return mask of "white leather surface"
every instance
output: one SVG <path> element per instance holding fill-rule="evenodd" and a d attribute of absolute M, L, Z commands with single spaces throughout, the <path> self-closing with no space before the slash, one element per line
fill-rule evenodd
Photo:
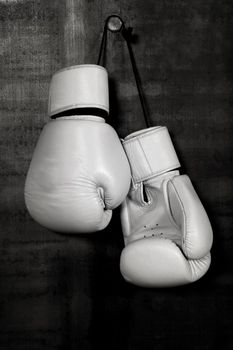
<path fill-rule="evenodd" d="M 70 66 L 55 73 L 52 78 L 49 91 L 49 96 L 48 115 L 52 116 L 63 111 L 76 108 L 99 108 L 109 112 L 108 78 L 107 72 L 104 67 L 96 65 L 89 65 Z"/>
<path fill-rule="evenodd" d="M 154 176 L 159 175 L 170 170 L 176 169 L 180 167 L 180 164 L 178 159 L 173 145 L 170 136 L 166 127 L 152 127 L 132 134 L 126 137 L 123 143 L 124 148 L 130 163 L 133 180 L 136 182 L 142 181 Z"/>
<path fill-rule="evenodd" d="M 34 152 L 25 184 L 25 199 L 26 205 L 32 217 L 42 225 L 52 230 L 60 232 L 91 232 L 100 230 L 107 226 L 112 214 L 111 210 L 119 205 L 124 199 L 129 189 L 130 181 L 130 171 L 128 162 L 121 144 L 117 135 L 113 128 L 104 122 L 103 118 L 88 119 L 86 115 L 83 121 L 81 116 L 76 119 L 72 118 L 58 119 L 50 122 L 44 127 Z"/>
<path fill-rule="evenodd" d="M 146 238 L 134 242 L 125 247 L 121 254 L 120 265 L 120 269 L 122 274 L 127 281 L 134 284 L 145 287 L 168 287 L 177 286 L 193 282 L 202 277 L 207 271 L 210 265 L 210 254 L 208 254 L 201 259 L 197 260 L 187 260 L 183 255 L 179 248 L 171 241 L 167 239 L 153 238 Z"/>
<path fill-rule="evenodd" d="M 210 251 L 213 240 L 213 234 L 211 225 L 206 212 L 188 176 L 186 175 L 182 175 L 173 178 L 168 184 L 170 208 L 174 219 L 181 228 L 183 233 L 182 248 L 186 256 L 191 259 L 198 259 L 203 257 Z"/>

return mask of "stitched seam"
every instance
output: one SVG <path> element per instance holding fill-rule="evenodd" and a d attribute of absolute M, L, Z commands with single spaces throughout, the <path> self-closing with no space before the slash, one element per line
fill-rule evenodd
<path fill-rule="evenodd" d="M 164 170 L 155 172 L 152 174 L 148 176 L 148 175 L 144 177 L 140 178 L 137 178 L 133 177 L 134 181 L 137 182 L 145 181 L 150 179 L 156 176 L 162 175 L 163 173 L 176 169 L 180 167 L 180 165 L 181 164 L 177 163 L 176 164 L 164 169 Z"/>
<path fill-rule="evenodd" d="M 129 202 L 128 198 L 126 198 L 126 202 L 125 204 L 126 208 L 126 212 L 127 218 L 128 223 L 127 223 L 129 227 L 128 228 L 129 230 L 128 235 L 125 236 L 123 232 L 125 247 L 126 245 L 126 240 L 128 245 L 128 239 L 130 238 L 131 234 L 132 221 L 130 215 L 129 210 L 129 206 L 128 202 Z"/>
<path fill-rule="evenodd" d="M 132 143 L 138 140 L 139 139 L 151 136 L 151 134 L 157 133 L 162 131 L 161 130 L 161 129 L 164 130 L 167 128 L 165 127 L 160 127 L 162 128 L 152 130 L 146 133 L 147 134 L 140 135 L 134 138 L 124 141 L 124 144 Z"/>
<path fill-rule="evenodd" d="M 188 258 L 188 253 L 186 245 L 187 235 L 187 219 L 186 214 L 185 212 L 183 203 L 178 193 L 174 184 L 173 180 L 170 180 L 171 183 L 176 194 L 180 204 L 182 208 L 182 211 L 184 215 L 184 247 L 185 253 L 187 256 Z"/>
<path fill-rule="evenodd" d="M 60 69 L 53 74 L 55 75 L 68 70 L 79 69 L 85 68 L 85 67 L 98 69 L 106 71 L 106 69 L 104 67 L 93 64 L 83 64 L 79 65 L 75 65 L 67 67 Z"/>
<path fill-rule="evenodd" d="M 151 167 L 148 159 L 144 150 L 140 141 L 139 139 L 138 142 L 138 143 L 140 147 L 146 161 L 149 168 L 152 174 L 153 171 Z"/>

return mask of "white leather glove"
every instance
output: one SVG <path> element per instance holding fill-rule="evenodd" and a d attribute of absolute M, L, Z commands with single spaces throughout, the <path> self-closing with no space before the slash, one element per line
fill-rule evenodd
<path fill-rule="evenodd" d="M 212 243 L 212 229 L 205 210 L 187 175 L 179 175 L 179 171 L 175 170 L 180 166 L 176 153 L 166 127 L 152 127 L 129 135 L 123 142 L 123 146 L 127 155 L 131 167 L 132 177 L 132 185 L 129 193 L 122 206 L 121 219 L 125 245 L 120 261 L 120 269 L 123 276 L 127 281 L 140 286 L 151 287 L 163 287 L 180 285 L 196 281 L 205 274 L 209 267 L 211 259 L 209 254 Z"/>
<path fill-rule="evenodd" d="M 58 72 L 53 76 L 50 88 L 49 107 L 49 116 L 56 116 L 60 113 L 69 110 L 69 116 L 63 116 L 49 122 L 43 129 L 32 158 L 25 185 L 25 200 L 27 208 L 32 217 L 43 226 L 58 232 L 77 233 L 91 232 L 103 229 L 107 226 L 111 218 L 112 210 L 121 204 L 127 194 L 130 184 L 130 170 L 127 158 L 117 135 L 113 128 L 105 122 L 103 118 L 95 115 L 96 111 L 108 113 L 108 80 L 106 70 L 102 67 L 94 65 L 81 65 L 67 68 Z M 83 113 L 87 107 L 93 115 L 75 115 L 81 108 Z"/>

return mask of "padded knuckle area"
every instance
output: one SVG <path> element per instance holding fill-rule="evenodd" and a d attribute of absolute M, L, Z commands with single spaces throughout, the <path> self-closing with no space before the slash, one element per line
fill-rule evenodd
<path fill-rule="evenodd" d="M 128 244 L 124 249 L 121 256 L 120 265 L 121 272 L 126 280 L 137 285 L 148 287 L 166 287 L 188 283 L 192 281 L 192 272 L 188 262 L 177 245 L 167 239 L 155 238 L 146 238 Z"/>
<path fill-rule="evenodd" d="M 105 210 L 104 205 L 97 189 L 93 189 L 88 193 L 81 193 L 77 191 L 57 191 L 56 194 L 52 193 L 44 193 L 43 195 L 40 193 L 29 194 L 25 191 L 25 199 L 28 210 L 30 214 L 37 222 L 51 230 L 56 232 L 73 233 L 91 232 L 100 230 L 106 227 L 111 218 L 112 212 L 109 210 Z"/>

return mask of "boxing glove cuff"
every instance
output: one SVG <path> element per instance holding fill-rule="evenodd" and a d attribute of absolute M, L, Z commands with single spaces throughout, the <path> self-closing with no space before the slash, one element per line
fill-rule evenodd
<path fill-rule="evenodd" d="M 132 177 L 135 183 L 143 181 L 155 176 L 157 176 L 169 171 L 179 168 L 180 164 L 173 145 L 170 136 L 166 127 L 153 127 L 128 135 L 123 142 L 123 146 L 127 155 L 131 167 Z"/>
<path fill-rule="evenodd" d="M 68 110 L 80 108 L 94 108 L 103 110 L 109 113 L 108 77 L 106 69 L 101 66 L 90 64 L 86 65 L 71 66 L 60 70 L 53 75 L 50 86 L 49 93 L 49 97 L 48 114 L 50 117 Z"/>

